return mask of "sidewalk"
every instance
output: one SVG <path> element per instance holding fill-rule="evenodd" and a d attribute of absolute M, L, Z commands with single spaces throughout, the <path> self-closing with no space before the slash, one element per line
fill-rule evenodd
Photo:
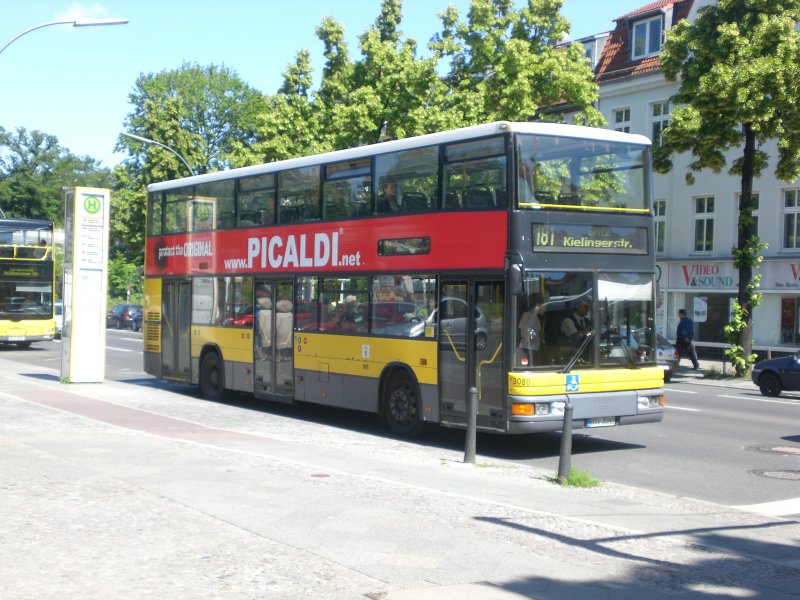
<path fill-rule="evenodd" d="M 55 598 L 232 598 L 417 600 L 601 599 L 691 597 L 797 598 L 800 593 L 800 522 L 761 516 L 730 508 L 607 483 L 592 489 L 565 489 L 546 480 L 552 474 L 480 457 L 477 465 L 462 464 L 462 452 L 378 436 L 346 426 L 332 428 L 273 405 L 262 411 L 257 402 L 234 397 L 226 403 L 205 402 L 177 388 L 164 389 L 150 381 L 62 385 L 54 372 L 33 365 L 25 368 L 0 358 L 0 570 L 4 599 Z"/>
<path fill-rule="evenodd" d="M 698 359 L 700 367 L 698 370 L 693 370 L 689 359 L 683 358 L 677 370 L 673 375 L 672 379 L 667 385 L 683 382 L 706 385 L 710 385 L 740 389 L 744 389 L 757 392 L 758 389 L 749 377 L 739 379 L 733 378 L 733 370 L 729 362 L 724 363 L 720 360 Z"/>

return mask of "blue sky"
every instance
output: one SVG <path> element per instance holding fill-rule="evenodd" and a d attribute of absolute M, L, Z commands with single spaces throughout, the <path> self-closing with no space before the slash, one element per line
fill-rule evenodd
<path fill-rule="evenodd" d="M 127 98 L 140 74 L 178 68 L 184 63 L 226 65 L 251 86 L 265 93 L 274 93 L 280 84 L 282 72 L 300 48 L 310 48 L 316 74 L 321 66 L 321 44 L 313 34 L 323 17 L 330 15 L 344 26 L 353 58 L 358 56 L 356 37 L 371 25 L 378 13 L 380 0 L 229 0 L 222 2 L 174 0 L 105 0 L 99 3 L 50 0 L 3 0 L 0 4 L 0 45 L 39 23 L 77 17 L 93 18 L 124 17 L 131 20 L 128 25 L 80 28 L 63 25 L 42 28 L 22 36 L 0 54 L 0 126 L 11 132 L 20 127 L 56 135 L 61 145 L 78 155 L 88 155 L 111 167 L 125 158 L 112 150 L 131 106 Z M 572 24 L 572 39 L 612 29 L 614 19 L 649 2 L 645 0 L 565 0 L 562 11 Z M 453 3 L 465 18 L 470 0 L 404 0 L 402 32 L 416 38 L 423 53 L 428 40 L 441 26 L 436 14 Z"/>

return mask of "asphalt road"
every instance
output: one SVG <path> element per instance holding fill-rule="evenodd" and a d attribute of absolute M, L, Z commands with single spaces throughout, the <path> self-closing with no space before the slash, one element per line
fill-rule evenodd
<path fill-rule="evenodd" d="M 794 499 L 800 504 L 800 394 L 788 394 L 776 399 L 762 397 L 756 389 L 740 389 L 685 383 L 673 383 L 666 386 L 667 413 L 662 423 L 626 427 L 576 431 L 573 440 L 572 466 L 586 470 L 599 479 L 675 495 L 734 506 L 759 504 Z M 479 434 L 477 446 L 478 455 L 490 456 L 558 472 L 560 437 L 558 433 L 508 437 Z M 288 406 L 259 401 L 242 394 L 234 394 L 225 400 L 247 410 L 276 413 L 284 416 L 382 435 L 388 435 L 376 416 L 307 405 Z M 106 378 L 121 381 L 151 379 L 143 372 L 141 354 L 142 334 L 128 331 L 107 330 Z M 28 363 L 33 360 L 60 372 L 60 342 L 34 344 L 28 351 L 0 346 L 3 358 Z M 434 426 L 427 429 L 420 443 L 451 448 L 463 448 L 464 432 Z M 177 387 L 153 380 L 153 386 Z M 195 392 L 191 387 L 185 386 L 187 395 Z"/>

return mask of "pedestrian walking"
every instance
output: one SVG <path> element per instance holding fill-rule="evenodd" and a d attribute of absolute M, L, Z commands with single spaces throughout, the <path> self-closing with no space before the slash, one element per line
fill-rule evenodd
<path fill-rule="evenodd" d="M 693 341 L 694 333 L 694 325 L 692 319 L 689 318 L 685 309 L 679 309 L 678 314 L 679 318 L 679 322 L 677 326 L 676 337 L 676 348 L 678 352 L 679 359 L 685 355 L 691 360 L 694 370 L 700 369 Z"/>

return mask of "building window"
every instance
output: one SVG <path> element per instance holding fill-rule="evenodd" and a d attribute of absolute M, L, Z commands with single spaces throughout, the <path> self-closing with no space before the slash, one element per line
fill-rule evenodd
<path fill-rule="evenodd" d="M 633 41 L 632 46 L 633 52 L 632 59 L 638 59 L 657 54 L 660 51 L 662 38 L 662 17 L 658 16 L 653 18 L 641 21 L 634 24 L 633 29 Z"/>
<path fill-rule="evenodd" d="M 754 223 L 754 228 L 757 235 L 758 235 L 759 209 L 759 192 L 752 192 L 751 194 L 753 209 L 752 216 Z M 734 221 L 734 240 L 738 240 L 738 216 Z M 736 196 L 736 205 L 738 209 L 741 194 L 737 193 Z"/>
<path fill-rule="evenodd" d="M 789 189 L 784 191 L 784 239 L 783 248 L 793 250 L 800 249 L 800 190 L 796 189 Z"/>
<path fill-rule="evenodd" d="M 714 200 L 714 196 L 695 197 L 694 202 L 695 208 L 694 212 L 695 224 L 694 252 L 710 252 L 713 250 Z"/>
<path fill-rule="evenodd" d="M 614 109 L 614 130 L 627 133 L 630 133 L 630 126 L 631 112 L 629 108 Z"/>
<path fill-rule="evenodd" d="M 669 122 L 670 106 L 669 101 L 662 101 L 651 104 L 651 117 L 652 123 L 651 134 L 651 139 L 654 146 L 660 146 L 662 142 L 663 131 L 667 128 Z"/>
<path fill-rule="evenodd" d="M 657 254 L 662 254 L 665 252 L 666 208 L 666 200 L 660 199 L 654 201 L 655 231 L 655 246 Z"/>

